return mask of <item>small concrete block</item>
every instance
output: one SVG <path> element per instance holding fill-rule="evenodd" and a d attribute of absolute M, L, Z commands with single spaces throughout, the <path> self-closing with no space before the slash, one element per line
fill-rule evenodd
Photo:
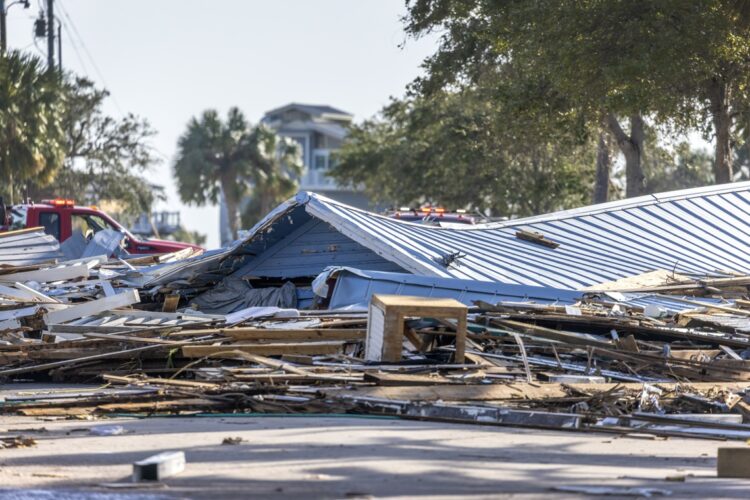
<path fill-rule="evenodd" d="M 721 478 L 750 478 L 750 447 L 724 447 L 718 449 L 717 476 Z"/>
<path fill-rule="evenodd" d="M 133 466 L 133 474 L 132 478 L 133 482 L 148 481 L 158 481 L 165 478 L 182 472 L 185 468 L 186 462 L 184 452 L 179 451 L 177 452 L 166 452 L 155 455 L 134 463 Z"/>

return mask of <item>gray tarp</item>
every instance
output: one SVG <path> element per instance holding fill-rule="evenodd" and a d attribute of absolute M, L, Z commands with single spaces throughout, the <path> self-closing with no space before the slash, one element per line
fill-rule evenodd
<path fill-rule="evenodd" d="M 279 288 L 272 287 L 266 288 L 253 288 L 247 281 L 237 278 L 227 277 L 212 290 L 207 291 L 193 299 L 190 304 L 196 304 L 201 312 L 212 314 L 228 314 L 248 307 L 265 306 L 270 306 L 282 308 L 297 308 L 296 286 L 289 281 Z"/>

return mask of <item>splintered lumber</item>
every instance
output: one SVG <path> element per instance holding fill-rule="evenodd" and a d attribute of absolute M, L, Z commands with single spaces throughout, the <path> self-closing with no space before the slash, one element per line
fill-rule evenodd
<path fill-rule="evenodd" d="M 18 236 L 38 232 L 42 232 L 46 229 L 42 226 L 36 226 L 32 227 L 1 232 L 0 235 L 0 240 L 6 240 Z"/>
<path fill-rule="evenodd" d="M 110 358 L 131 357 L 138 355 L 146 351 L 165 347 L 162 345 L 146 345 L 148 346 L 138 347 L 130 349 L 97 354 L 58 361 L 10 369 L 0 370 L 0 376 L 5 376 L 36 372 L 75 364 L 85 362 L 93 361 Z"/>
<path fill-rule="evenodd" d="M 201 398 L 186 398 L 164 401 L 156 399 L 142 402 L 123 402 L 100 404 L 95 406 L 65 407 L 19 408 L 16 413 L 26 416 L 57 416 L 86 415 L 98 413 L 144 413 L 173 412 L 198 409 L 203 410 L 222 410 L 231 408 L 231 405 L 225 402 Z"/>
<path fill-rule="evenodd" d="M 334 354 L 340 352 L 345 343 L 342 341 L 327 341 L 323 342 L 285 343 L 251 344 L 236 344 L 213 346 L 214 345 L 188 346 L 182 347 L 182 355 L 189 358 L 199 358 L 208 356 L 219 357 L 224 353 L 229 357 L 233 357 L 233 351 L 239 351 L 247 353 L 263 355 L 306 354 Z"/>
<path fill-rule="evenodd" d="M 499 319 L 493 319 L 493 324 L 503 326 L 517 330 L 531 336 L 551 340 L 562 342 L 572 345 L 577 345 L 603 347 L 612 347 L 612 343 L 608 341 L 598 338 L 592 335 L 561 331 L 516 321 Z"/>
<path fill-rule="evenodd" d="M 121 376 L 106 374 L 101 376 L 105 381 L 119 383 L 129 385 L 137 385 L 141 384 L 156 385 L 161 385 L 179 387 L 203 389 L 213 389 L 219 386 L 217 383 L 209 382 L 203 382 L 187 380 L 168 379 L 148 377 L 141 378 L 137 377 Z"/>
<path fill-rule="evenodd" d="M 670 289 L 676 285 L 687 284 L 693 288 L 698 288 L 700 285 L 691 280 L 687 276 L 675 274 L 673 271 L 661 270 L 654 270 L 639 275 L 631 276 L 589 286 L 581 290 L 587 291 L 615 291 L 624 292 L 660 288 Z"/>
<path fill-rule="evenodd" d="M 85 332 L 78 334 L 84 337 L 106 340 L 118 341 L 122 342 L 133 343 L 158 344 L 165 345 L 182 346 L 186 344 L 186 342 L 175 341 L 156 338 L 123 335 L 103 333 Z"/>
<path fill-rule="evenodd" d="M 141 302 L 137 289 L 129 289 L 121 293 L 73 306 L 65 309 L 49 312 L 45 315 L 44 319 L 46 324 L 54 324 L 61 323 L 104 312 L 121 307 L 126 307 Z"/>
<path fill-rule="evenodd" d="M 363 329 L 292 329 L 287 329 L 237 328 L 232 329 L 224 329 L 219 331 L 220 334 L 234 339 L 243 341 L 250 340 L 273 340 L 282 341 L 286 340 L 290 341 L 295 340 L 346 340 L 357 341 L 364 340 L 366 331 Z"/>
<path fill-rule="evenodd" d="M 180 294 L 172 294 L 165 296 L 163 305 L 162 312 L 175 312 L 178 306 L 180 298 Z"/>
<path fill-rule="evenodd" d="M 19 282 L 14 283 L 14 288 L 21 292 L 33 297 L 35 301 L 43 303 L 61 303 L 61 301 L 41 293 Z"/>
<path fill-rule="evenodd" d="M 503 383 L 505 384 L 475 385 L 393 386 L 359 387 L 355 390 L 343 389 L 329 389 L 324 392 L 331 396 L 366 397 L 392 400 L 427 401 L 481 401 L 526 399 L 531 400 L 557 399 L 571 396 L 567 384 L 553 383 L 530 384 L 526 383 Z M 658 383 L 653 385 L 665 391 L 698 392 L 719 389 L 735 392 L 750 387 L 750 383 L 696 383 L 688 384 Z M 633 383 L 582 383 L 574 385 L 576 390 L 591 394 L 605 393 L 612 390 L 639 391 L 643 390 L 643 384 Z"/>
<path fill-rule="evenodd" d="M 483 378 L 479 376 L 460 378 L 451 378 L 436 374 L 410 374 L 366 372 L 364 375 L 364 382 L 373 382 L 380 386 L 420 386 L 429 385 L 452 384 L 462 385 L 482 383 Z"/>
<path fill-rule="evenodd" d="M 280 370 L 294 374 L 303 376 L 309 374 L 307 370 L 293 365 L 288 362 L 265 357 L 255 354 L 237 350 L 232 352 L 233 356 L 254 363 L 278 370 Z M 209 355 L 209 357 L 220 357 L 227 354 L 223 352 L 218 354 L 218 356 L 213 355 Z"/>

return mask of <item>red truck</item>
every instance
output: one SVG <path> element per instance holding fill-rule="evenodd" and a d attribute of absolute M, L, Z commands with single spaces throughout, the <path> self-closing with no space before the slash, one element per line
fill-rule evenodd
<path fill-rule="evenodd" d="M 44 200 L 40 203 L 31 202 L 7 207 L 0 202 L 0 232 L 35 227 L 43 227 L 46 233 L 55 237 L 62 243 L 78 229 L 88 239 L 101 230 L 111 229 L 124 233 L 123 247 L 130 254 L 161 254 L 174 252 L 190 247 L 197 249 L 202 248 L 192 244 L 172 241 L 152 239 L 146 240 L 139 240 L 112 218 L 108 215 L 95 207 L 76 206 L 74 201 L 69 199 L 55 199 L 53 200 Z"/>

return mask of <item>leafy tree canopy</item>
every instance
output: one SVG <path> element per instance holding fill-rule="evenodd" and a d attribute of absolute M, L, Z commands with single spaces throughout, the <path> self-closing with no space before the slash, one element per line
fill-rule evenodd
<path fill-rule="evenodd" d="M 62 163 L 65 151 L 62 119 L 64 111 L 64 92 L 56 76 L 47 72 L 39 58 L 14 51 L 0 57 L 0 176 L 3 180 L 0 192 L 4 194 L 6 203 L 17 202 L 18 186 L 30 181 L 48 184 L 53 180 Z"/>
<path fill-rule="evenodd" d="M 641 176 L 640 165 L 643 135 L 642 127 L 636 127 L 630 135 L 622 134 L 616 118 L 629 117 L 631 123 L 638 123 L 645 116 L 681 128 L 698 126 L 715 139 L 714 177 L 717 182 L 728 182 L 732 177 L 731 147 L 733 136 L 745 129 L 750 65 L 750 5 L 746 0 L 699 0 L 686 2 L 681 0 L 585 0 L 573 2 L 558 0 L 408 0 L 407 31 L 415 37 L 434 30 L 442 33 L 440 48 L 426 63 L 427 76 L 416 82 L 414 89 L 422 93 L 449 86 L 461 86 L 476 82 L 492 68 L 511 62 L 531 74 L 543 77 L 590 121 L 597 123 L 603 115 L 627 158 L 630 142 L 638 154 L 631 160 L 634 176 Z"/>
<path fill-rule="evenodd" d="M 489 98 L 479 90 L 464 90 L 460 92 L 441 91 L 428 96 L 393 101 L 378 117 L 353 127 L 330 174 L 340 182 L 363 187 L 374 200 L 399 205 L 411 205 L 428 202 L 444 205 L 451 208 L 466 208 L 489 213 L 494 216 L 515 216 L 528 215 L 583 204 L 589 195 L 589 181 L 593 160 L 583 141 L 552 140 L 551 124 L 538 120 L 538 115 L 516 113 L 520 120 L 528 119 L 523 126 L 508 126 L 508 116 L 516 111 L 513 99 Z M 509 88 L 507 93 L 530 92 L 530 89 Z M 564 120 L 556 115 L 549 120 L 557 124 Z"/>
<path fill-rule="evenodd" d="M 207 110 L 199 117 L 192 117 L 178 143 L 178 153 L 174 168 L 179 194 L 184 203 L 199 205 L 217 204 L 222 196 L 226 204 L 232 237 L 236 239 L 239 226 L 239 207 L 244 197 L 250 195 L 250 205 L 262 212 L 280 201 L 278 197 L 285 197 L 296 188 L 295 178 L 301 171 L 298 148 L 277 136 L 263 125 L 252 127 L 238 108 L 231 108 L 224 121 L 216 110 Z M 245 217 L 251 219 L 258 215 L 251 213 Z"/>
<path fill-rule="evenodd" d="M 126 214 L 136 214 L 149 211 L 155 200 L 163 198 L 162 188 L 149 182 L 147 176 L 152 167 L 160 162 L 149 141 L 156 134 L 147 121 L 131 114 L 118 119 L 107 115 L 103 110 L 104 101 L 109 95 L 106 90 L 99 89 L 89 80 L 82 78 L 71 78 L 65 85 L 67 101 L 62 125 L 66 135 L 66 158 L 53 187 L 55 196 L 75 197 L 82 203 L 95 203 L 106 200 L 118 203 Z"/>

